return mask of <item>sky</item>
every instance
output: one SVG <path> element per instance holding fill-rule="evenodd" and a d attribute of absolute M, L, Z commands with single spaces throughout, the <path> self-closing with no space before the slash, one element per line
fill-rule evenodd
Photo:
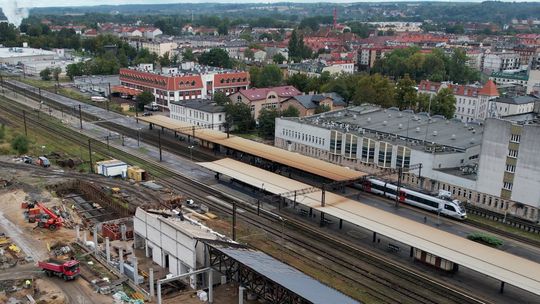
<path fill-rule="evenodd" d="M 171 3 L 191 3 L 212 2 L 237 3 L 241 2 L 246 3 L 258 3 L 281 2 L 301 2 L 305 3 L 314 2 L 328 2 L 341 3 L 364 2 L 381 2 L 376 0 L 331 0 L 329 1 L 315 0 L 241 0 L 228 1 L 222 0 L 189 0 L 185 1 L 173 0 L 17 0 L 18 7 L 37 7 L 60 6 L 81 6 L 104 5 L 135 4 L 148 4 Z M 0 6 L 2 6 L 4 2 L 12 2 L 12 0 L 0 0 Z M 480 2 L 480 0 L 465 0 L 467 2 Z M 527 2 L 538 2 L 539 0 L 528 1 Z M 464 0 L 459 0 L 457 1 L 464 2 Z M 523 2 L 519 0 L 515 2 Z M 390 2 L 393 0 L 387 1 Z"/>

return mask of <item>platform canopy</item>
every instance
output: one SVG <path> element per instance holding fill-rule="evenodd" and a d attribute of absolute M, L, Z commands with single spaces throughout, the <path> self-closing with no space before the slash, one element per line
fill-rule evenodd
<path fill-rule="evenodd" d="M 540 295 L 540 264 L 512 254 L 471 241 L 467 239 L 397 215 L 327 191 L 325 195 L 325 207 L 321 206 L 322 191 L 317 191 L 296 196 L 297 203 L 343 220 L 411 246 L 417 248 L 517 287 L 521 288 L 534 294 Z M 307 189 L 310 185 L 231 159 L 224 159 L 213 162 L 205 163 L 198 163 L 202 166 L 225 175 L 252 186 L 277 195 Z"/>
<path fill-rule="evenodd" d="M 221 146 L 271 161 L 289 167 L 334 181 L 342 181 L 358 179 L 366 175 L 366 173 L 354 170 L 318 159 L 292 152 L 262 143 L 257 142 L 237 136 L 232 135 L 228 137 L 226 133 L 211 129 L 204 129 L 199 126 L 197 126 L 161 115 L 152 115 L 154 116 L 140 117 L 137 119 L 187 135 L 194 136 L 199 139 L 221 145 Z"/>

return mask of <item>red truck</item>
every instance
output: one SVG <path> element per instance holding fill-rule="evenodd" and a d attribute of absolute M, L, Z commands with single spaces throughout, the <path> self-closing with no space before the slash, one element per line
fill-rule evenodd
<path fill-rule="evenodd" d="M 48 277 L 55 275 L 62 278 L 67 281 L 67 280 L 71 280 L 76 278 L 80 274 L 79 261 L 75 260 L 61 261 L 51 259 L 47 261 L 42 261 L 38 262 L 38 267 L 44 271 Z"/>

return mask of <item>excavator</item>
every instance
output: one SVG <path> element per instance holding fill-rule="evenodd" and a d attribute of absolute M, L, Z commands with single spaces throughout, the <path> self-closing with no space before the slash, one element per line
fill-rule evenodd
<path fill-rule="evenodd" d="M 62 227 L 63 223 L 63 218 L 57 215 L 51 210 L 39 202 L 35 202 L 35 207 L 39 208 L 43 212 L 33 217 L 29 217 L 29 222 L 37 222 L 39 227 L 48 229 L 54 232 L 58 228 Z"/>

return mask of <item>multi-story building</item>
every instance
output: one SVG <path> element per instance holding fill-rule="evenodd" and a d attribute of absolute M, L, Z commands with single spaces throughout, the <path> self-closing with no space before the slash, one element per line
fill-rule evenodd
<path fill-rule="evenodd" d="M 359 56 L 358 62 L 360 69 L 371 69 L 374 65 L 376 61 L 385 57 L 385 55 L 391 52 L 396 49 L 396 47 L 382 46 L 378 47 L 374 46 L 369 46 L 365 47 L 361 47 L 358 51 L 358 58 Z"/>
<path fill-rule="evenodd" d="M 530 113 L 534 111 L 535 104 L 540 102 L 540 99 L 532 96 L 507 96 L 503 97 L 500 97 L 493 100 L 497 111 L 496 116 L 502 118 L 510 116 L 519 115 Z"/>
<path fill-rule="evenodd" d="M 534 88 L 540 84 L 540 70 L 529 69 L 527 70 L 523 70 L 516 72 L 495 72 L 491 74 L 490 79 L 494 81 L 497 84 L 511 84 L 522 87 L 527 94 L 531 94 L 534 90 Z"/>
<path fill-rule="evenodd" d="M 152 64 L 142 64 L 133 68 L 124 68 L 120 70 L 120 81 L 123 86 L 140 90 L 153 92 L 158 105 L 168 109 L 171 101 L 179 101 L 210 98 L 216 92 L 221 92 L 227 95 L 232 94 L 240 90 L 248 88 L 250 80 L 248 72 L 197 65 L 192 63 L 183 63 L 180 67 L 164 68 L 158 71 L 155 71 Z"/>
<path fill-rule="evenodd" d="M 281 103 L 291 97 L 303 94 L 299 90 L 292 86 L 279 86 L 281 87 L 261 88 L 257 88 L 242 90 L 238 92 L 231 94 L 230 98 L 232 102 L 241 102 L 249 106 L 250 106 L 252 115 L 256 121 L 258 119 L 260 111 L 265 108 L 281 109 Z"/>
<path fill-rule="evenodd" d="M 502 51 L 500 52 L 496 52 L 486 53 L 483 58 L 482 69 L 485 73 L 500 72 L 506 70 L 514 70 L 520 68 L 520 56 L 518 53 L 511 51 Z"/>
<path fill-rule="evenodd" d="M 503 199 L 519 202 L 533 208 L 524 207 L 522 212 L 529 217 L 538 218 L 538 213 L 536 209 L 540 207 L 540 160 L 537 153 L 540 149 L 540 125 L 534 123 L 522 124 L 517 124 L 509 121 L 496 119 L 490 119 L 486 121 L 479 164 L 478 191 L 499 196 Z M 506 209 L 517 206 L 505 206 Z"/>
<path fill-rule="evenodd" d="M 177 47 L 177 43 L 172 41 L 144 41 L 139 44 L 142 49 L 146 49 L 151 53 L 157 54 L 158 56 L 162 56 L 166 53 L 169 53 L 170 56 Z"/>
<path fill-rule="evenodd" d="M 170 103 L 170 117 L 180 121 L 189 123 L 193 125 L 205 127 L 221 131 L 221 130 L 225 130 L 224 126 L 226 114 L 224 106 L 217 105 L 213 100 L 195 99 L 197 100 L 193 100 L 178 102 L 174 101 Z"/>
<path fill-rule="evenodd" d="M 477 85 L 459 85 L 448 83 L 431 82 L 423 79 L 418 86 L 418 93 L 423 93 L 428 94 L 432 97 L 438 93 L 442 88 L 449 88 L 452 92 L 456 100 L 456 110 L 454 116 L 464 122 L 479 121 L 483 120 L 490 116 L 491 105 L 492 100 L 499 96 L 495 83 L 490 80 L 483 86 Z"/>
<path fill-rule="evenodd" d="M 299 74 L 303 74 L 307 75 L 311 77 L 316 77 L 320 76 L 324 72 L 329 72 L 331 76 L 343 73 L 351 74 L 354 73 L 354 62 L 346 60 L 329 61 L 319 60 L 308 60 L 300 63 L 295 63 L 289 64 L 288 70 L 290 75 Z"/>
<path fill-rule="evenodd" d="M 520 57 L 520 64 L 523 65 L 529 65 L 531 62 L 531 60 L 540 49 L 540 46 L 525 46 L 521 45 L 523 46 L 517 46 L 513 48 L 513 51 L 517 53 Z"/>

